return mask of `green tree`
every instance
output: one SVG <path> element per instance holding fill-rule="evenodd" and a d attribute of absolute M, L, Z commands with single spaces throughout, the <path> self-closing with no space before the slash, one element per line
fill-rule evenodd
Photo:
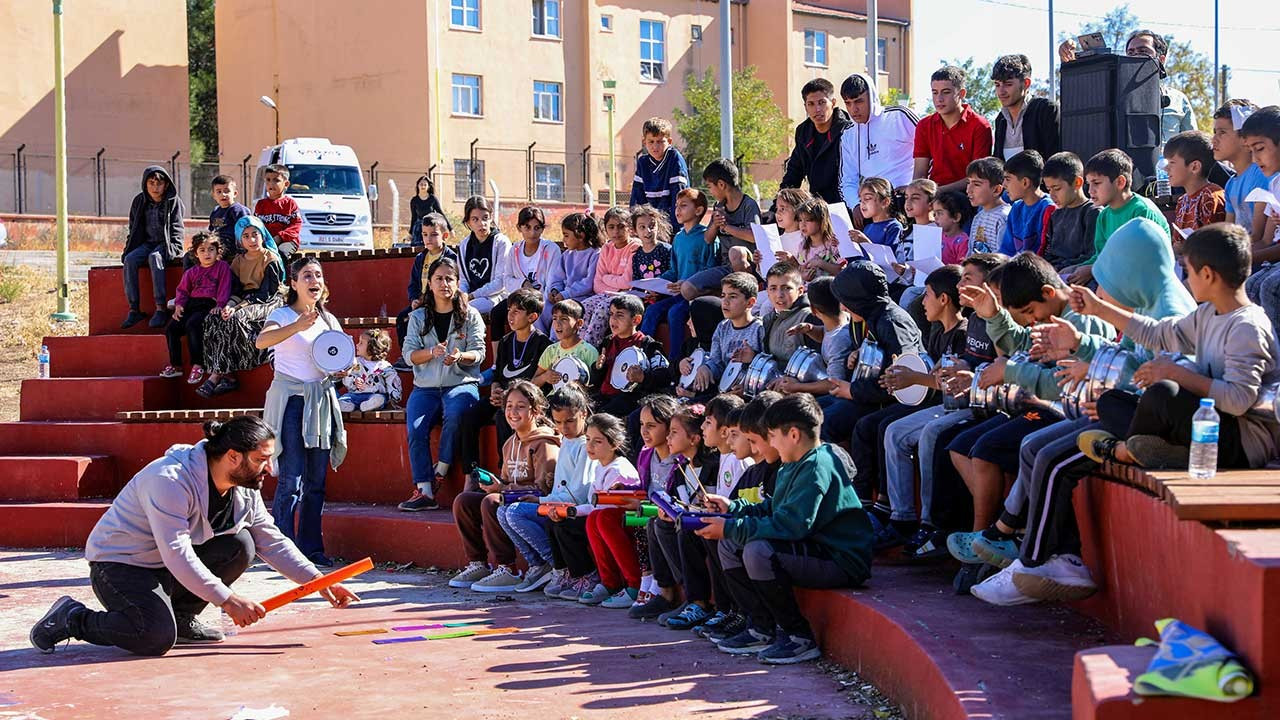
<path fill-rule="evenodd" d="M 189 91 L 189 113 L 191 160 L 195 162 L 216 161 L 219 151 L 218 140 L 216 74 L 214 33 L 214 0 L 187 0 Z"/>
<path fill-rule="evenodd" d="M 966 96 L 965 102 L 971 106 L 974 111 L 990 119 L 994 118 L 1001 108 L 1000 103 L 995 94 L 994 85 L 991 80 L 992 62 L 980 66 L 972 56 L 963 60 L 941 60 L 939 67 L 949 65 L 957 67 L 964 71 L 965 76 Z M 931 100 L 926 107 L 925 114 L 932 113 L 934 109 Z"/>
<path fill-rule="evenodd" d="M 767 84 L 756 76 L 755 66 L 748 66 L 733 73 L 733 121 L 735 161 L 744 174 L 744 184 L 749 181 L 749 168 L 752 163 L 773 161 L 786 151 L 791 122 L 775 102 Z M 673 115 L 676 126 L 685 144 L 683 150 L 691 171 L 697 177 L 706 164 L 720 156 L 720 92 L 716 68 L 708 68 L 700 77 L 693 73 L 687 74 L 684 96 L 688 109 L 674 108 Z"/>

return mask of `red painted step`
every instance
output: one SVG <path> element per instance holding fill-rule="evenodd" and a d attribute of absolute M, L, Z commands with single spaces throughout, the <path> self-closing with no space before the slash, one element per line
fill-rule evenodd
<path fill-rule="evenodd" d="M 160 334 L 143 335 L 137 334 L 108 334 L 92 336 L 48 336 L 42 341 L 50 349 L 50 371 L 53 378 L 131 376 L 157 375 L 167 363 L 168 359 L 165 337 Z"/>
<path fill-rule="evenodd" d="M 32 379 L 23 380 L 20 399 L 20 418 L 25 421 L 68 420 L 114 420 L 117 412 L 131 410 L 164 409 L 175 407 L 182 379 L 169 379 L 150 375 L 144 376 Z"/>
<path fill-rule="evenodd" d="M 109 500 L 95 501 L 33 503 L 0 503 L 0 547 L 29 548 L 56 547 L 83 547 L 92 528 L 109 506 Z"/>
<path fill-rule="evenodd" d="M 456 525 L 448 506 L 439 511 L 408 513 L 387 505 L 359 505 L 326 503 L 323 524 L 325 550 L 328 554 L 346 558 L 373 557 L 380 562 L 414 563 L 422 567 L 459 568 L 465 566 L 467 561 Z"/>
<path fill-rule="evenodd" d="M 112 458 L 105 455 L 66 455 L 62 456 L 0 456 L 0 501 L 60 501 L 113 496 L 120 488 Z"/>

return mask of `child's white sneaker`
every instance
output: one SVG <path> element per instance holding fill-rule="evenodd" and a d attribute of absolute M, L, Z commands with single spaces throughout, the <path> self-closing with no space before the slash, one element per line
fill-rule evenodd
<path fill-rule="evenodd" d="M 386 403 L 385 397 L 380 394 L 374 394 L 360 404 L 359 409 L 363 412 L 372 412 L 380 409 L 384 407 Z"/>
<path fill-rule="evenodd" d="M 1097 592 L 1097 586 L 1088 569 L 1077 555 L 1061 554 L 1053 556 L 1042 565 L 1030 568 L 1019 565 L 1019 569 L 1013 573 L 1012 580 L 1013 584 L 1022 594 L 1039 600 L 1055 602 L 1068 602 L 1086 598 Z"/>
<path fill-rule="evenodd" d="M 346 413 L 353 412 L 356 407 L 353 401 L 346 395 L 338 397 L 338 404 L 340 412 Z"/>
<path fill-rule="evenodd" d="M 1023 594 L 1014 584 L 1013 579 L 1014 573 L 1023 569 L 1020 558 L 982 582 L 973 586 L 970 590 L 971 594 L 988 603 L 999 606 L 1010 606 L 1036 603 L 1037 599 Z"/>
<path fill-rule="evenodd" d="M 489 575 L 473 583 L 470 589 L 477 592 L 493 593 L 509 591 L 514 591 L 522 582 L 522 577 L 507 566 L 500 565 Z"/>

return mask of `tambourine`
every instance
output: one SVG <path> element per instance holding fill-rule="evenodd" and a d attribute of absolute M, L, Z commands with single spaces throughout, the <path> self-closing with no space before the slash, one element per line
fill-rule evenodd
<path fill-rule="evenodd" d="M 919 373 L 928 374 L 933 371 L 933 363 L 927 355 L 922 355 L 912 352 L 900 354 L 890 367 L 900 366 Z M 923 385 L 914 385 L 894 391 L 892 394 L 900 403 L 911 406 L 919 406 L 926 398 L 933 389 Z"/>
<path fill-rule="evenodd" d="M 650 361 L 641 349 L 633 346 L 622 350 L 615 359 L 609 380 L 610 385 L 621 392 L 629 392 L 635 390 L 639 384 L 627 380 L 627 373 L 630 368 L 637 366 L 646 371 L 650 368 Z"/>
<path fill-rule="evenodd" d="M 781 374 L 802 383 L 812 383 L 827 380 L 826 365 L 820 353 L 810 348 L 800 347 L 793 353 Z"/>
<path fill-rule="evenodd" d="M 342 372 L 350 368 L 356 359 L 356 346 L 354 341 L 346 332 L 335 330 L 328 330 L 318 335 L 312 346 L 312 355 L 315 365 L 324 372 L 332 374 Z"/>
<path fill-rule="evenodd" d="M 586 383 L 590 375 L 590 370 L 582 360 L 575 356 L 563 356 L 552 365 L 553 372 L 557 374 L 559 379 L 553 385 L 553 390 L 559 390 L 572 381 Z"/>
<path fill-rule="evenodd" d="M 691 389 L 699 370 L 705 363 L 707 352 L 701 348 L 696 348 L 690 356 L 691 367 L 690 372 L 680 377 L 679 382 L 679 386 L 687 390 Z"/>
<path fill-rule="evenodd" d="M 743 394 L 748 398 L 753 398 L 759 393 L 764 391 L 769 383 L 778 377 L 779 373 L 777 361 L 770 355 L 760 354 L 755 356 L 747 369 L 743 382 Z"/>
<path fill-rule="evenodd" d="M 729 363 L 725 368 L 719 383 L 719 388 L 720 392 L 725 393 L 729 392 L 737 387 L 745 374 L 745 367 L 743 363 L 735 361 Z"/>

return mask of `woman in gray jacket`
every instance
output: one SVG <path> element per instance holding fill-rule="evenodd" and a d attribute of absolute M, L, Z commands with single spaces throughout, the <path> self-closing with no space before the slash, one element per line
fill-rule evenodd
<path fill-rule="evenodd" d="M 462 418 L 479 400 L 480 367 L 485 357 L 485 326 L 481 314 L 468 304 L 466 296 L 460 289 L 460 267 L 453 258 L 444 255 L 429 266 L 427 276 L 431 297 L 410 315 L 406 336 L 403 340 L 403 353 L 413 368 L 414 387 L 406 406 L 409 457 L 415 488 L 412 496 L 398 507 L 406 512 L 439 509 L 434 496 L 437 486 L 447 474 L 454 457 L 457 435 Z M 429 437 L 436 424 L 442 424 L 439 459 L 433 465 Z"/>

